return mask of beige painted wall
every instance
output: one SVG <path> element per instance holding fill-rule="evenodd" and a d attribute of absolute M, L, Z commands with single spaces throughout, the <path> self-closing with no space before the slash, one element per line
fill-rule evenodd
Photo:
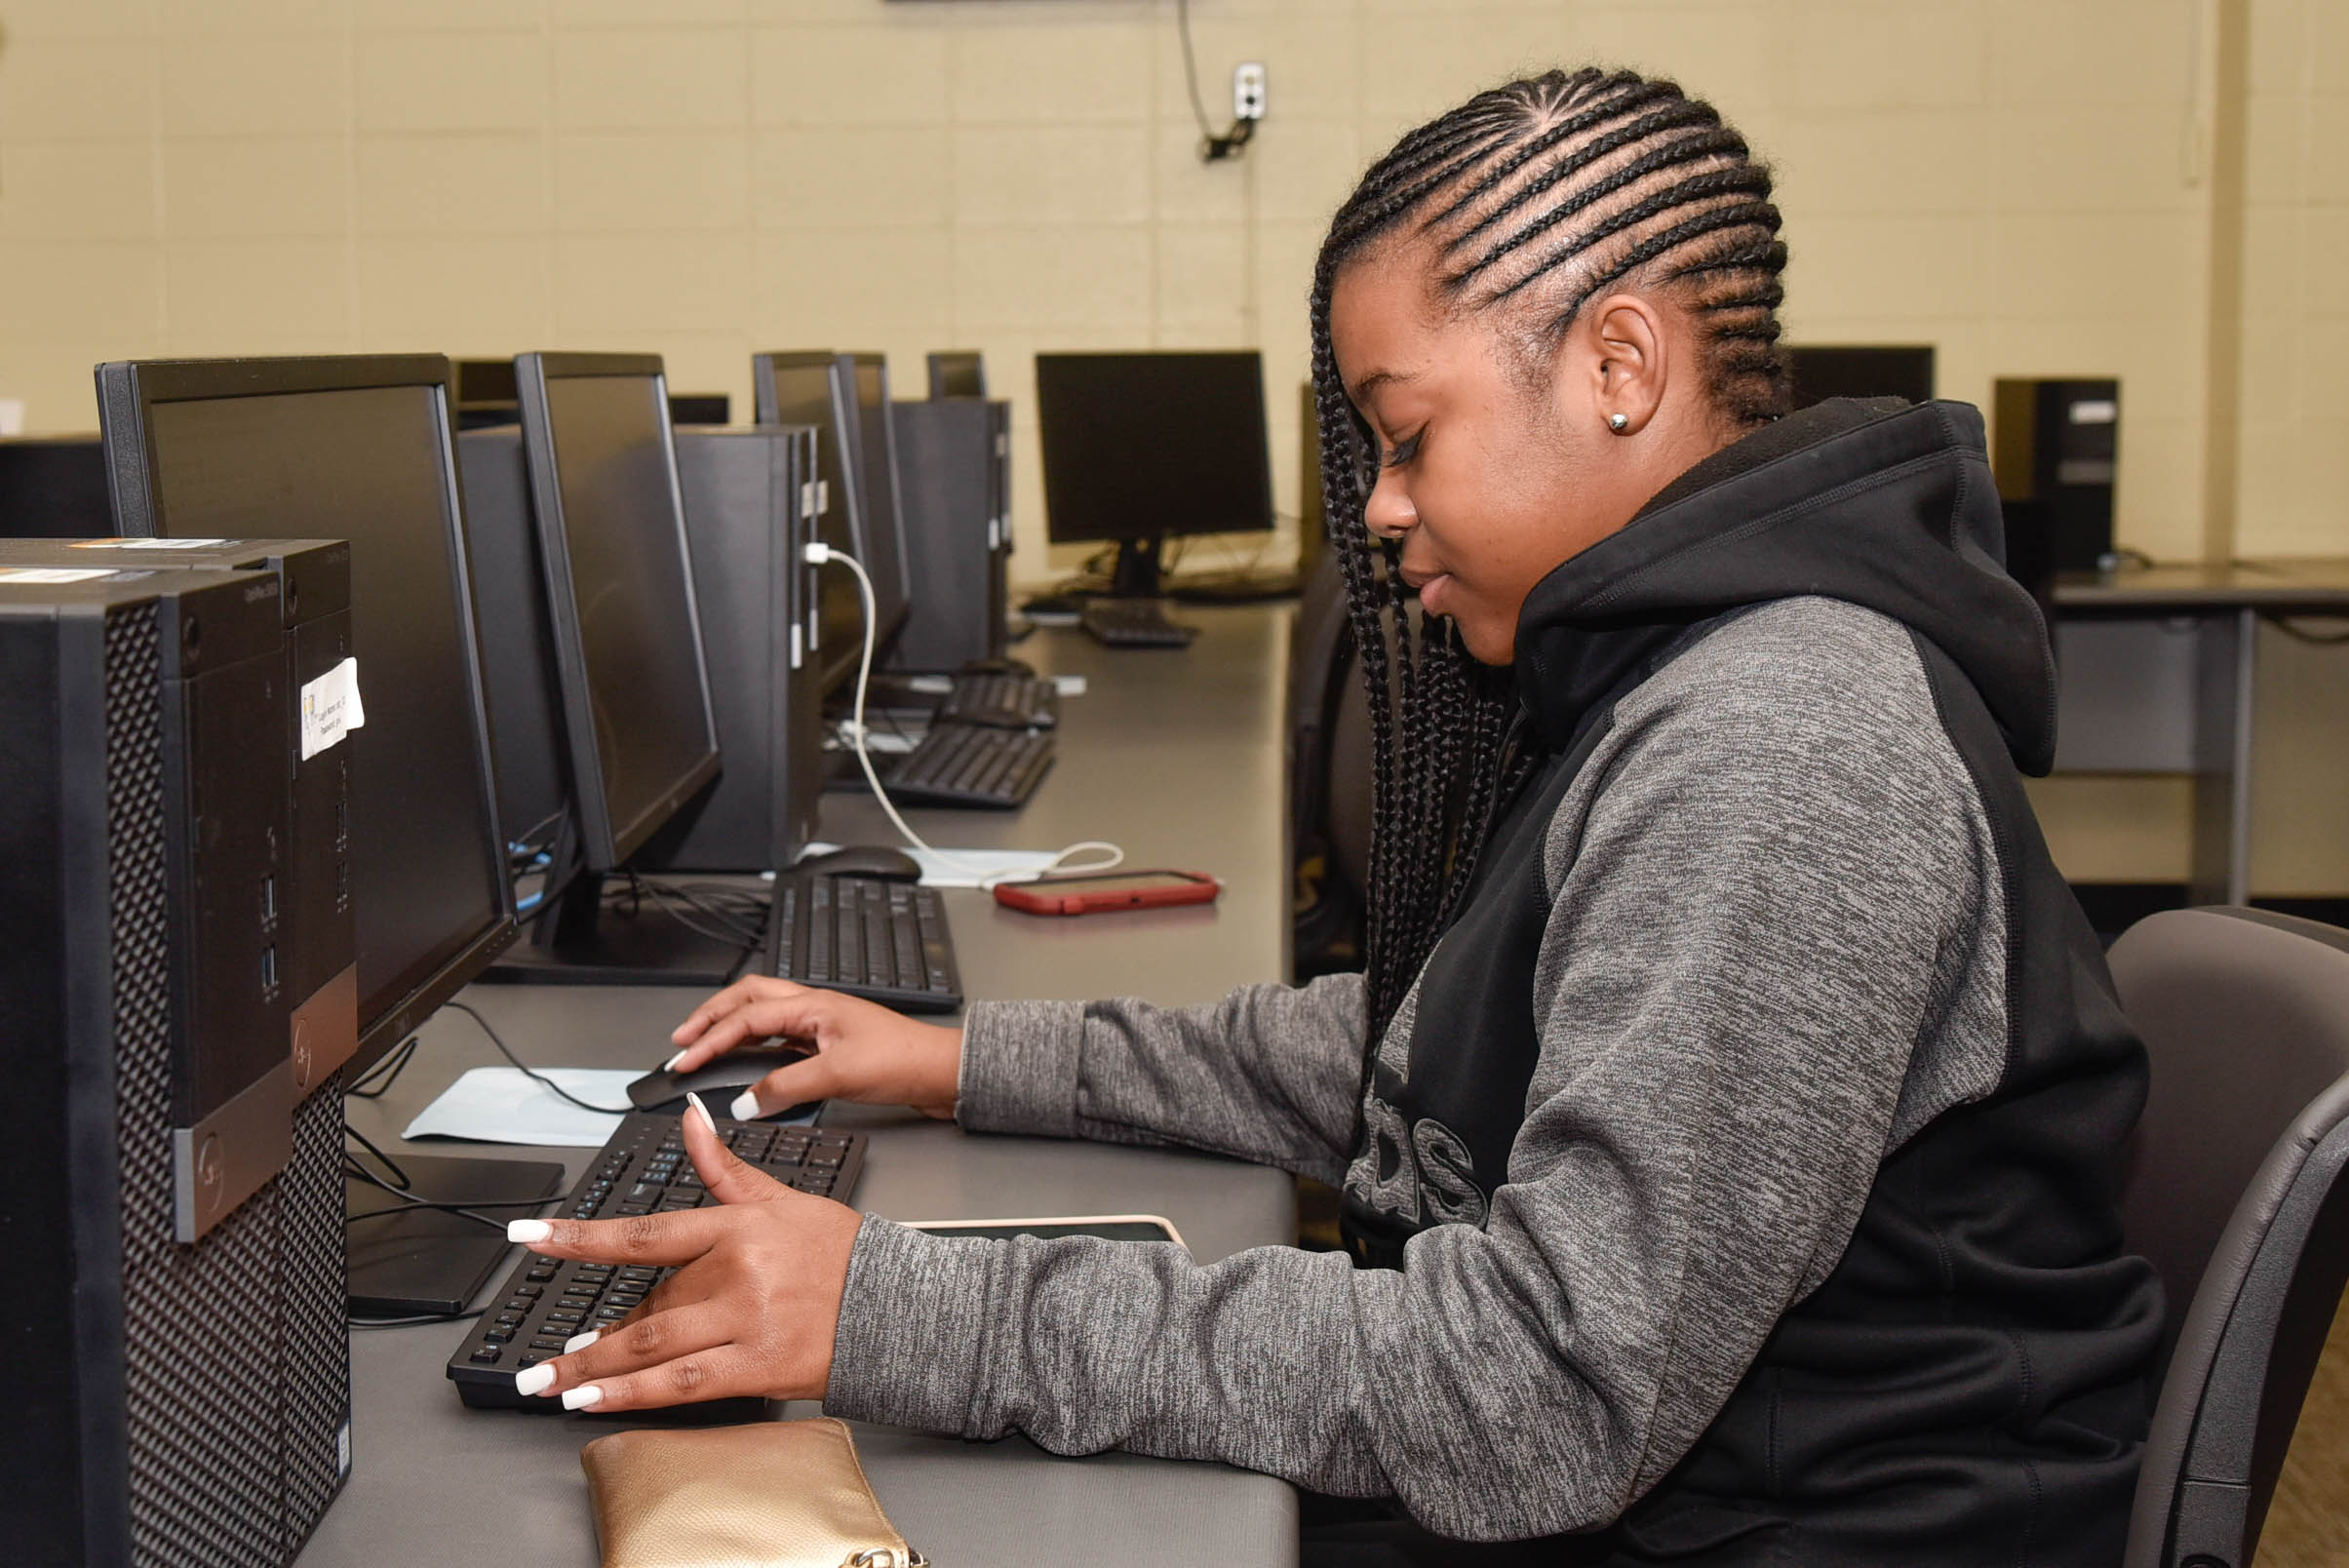
<path fill-rule="evenodd" d="M 2252 0 L 2246 196 L 2243 420 L 2238 550 L 2247 555 L 2339 554 L 2349 545 L 2349 287 L 2343 279 L 2349 264 L 2349 4 L 2342 0 Z"/>
<path fill-rule="evenodd" d="M 930 347 L 979 346 L 1017 410 L 1015 522 L 1027 576 L 1067 567 L 1077 552 L 1043 550 L 1029 360 L 1039 347 L 1262 345 L 1267 355 L 1280 507 L 1296 506 L 1296 384 L 1305 371 L 1303 296 L 1321 225 L 1359 169 L 1406 127 L 1519 68 L 1600 59 L 1669 73 L 1715 100 L 1779 169 L 1792 253 L 1786 324 L 1797 340 L 1932 340 L 1945 395 L 1982 401 L 1995 374 L 2118 373 L 2128 406 L 2120 485 L 2121 540 L 2168 559 L 2201 554 L 2211 220 L 2212 0 L 1194 0 L 1202 93 L 1220 115 L 1234 61 L 1270 64 L 1272 116 L 1243 162 L 1198 164 L 1169 0 L 0 0 L 0 396 L 25 398 L 36 429 L 90 426 L 89 366 L 114 356 L 423 349 L 481 356 L 539 347 L 658 349 L 680 387 L 747 393 L 748 356 L 764 347 L 881 347 L 907 388 Z M 2349 551 L 2349 7 L 2340 0 L 2223 0 L 2252 6 L 2239 549 Z M 2349 888 L 2349 811 L 2323 809 L 2349 750 L 2332 739 L 2343 656 L 2301 649 L 2270 702 L 2292 826 L 2262 834 L 2259 880 Z M 2043 796 L 2058 856 L 2075 874 L 2154 878 L 2184 855 L 2177 786 L 2063 780 Z"/>
<path fill-rule="evenodd" d="M 2204 252 L 2208 249 L 2201 0 L 1813 0 L 1443 3 L 1439 0 L 1196 0 L 1202 92 L 1218 109 L 1237 59 L 1270 63 L 1272 115 L 1244 162 L 1197 164 L 1169 0 L 13 0 L 0 65 L 0 394 L 26 398 L 36 427 L 89 424 L 88 365 L 103 356 L 424 348 L 484 355 L 535 346 L 660 349 L 680 385 L 743 393 L 757 347 L 881 346 L 904 384 L 928 347 L 978 345 L 1017 402 L 1037 347 L 1262 344 L 1268 355 L 1282 509 L 1295 507 L 1295 382 L 1304 372 L 1302 298 L 1320 226 L 1360 167 L 1406 126 L 1522 67 L 1599 59 L 1673 73 L 1721 106 L 1780 167 L 1792 254 L 1787 325 L 1797 338 L 1938 342 L 1946 394 L 1980 400 L 1995 373 L 2119 372 L 2130 404 L 2121 489 L 2126 541 L 2166 557 L 2197 550 Z M 1024 541 L 1042 537 L 1033 432 L 1023 417 L 1015 519 Z"/>

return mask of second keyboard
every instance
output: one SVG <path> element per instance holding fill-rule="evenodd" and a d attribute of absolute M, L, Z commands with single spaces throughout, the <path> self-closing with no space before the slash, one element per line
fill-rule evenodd
<path fill-rule="evenodd" d="M 909 882 L 858 877 L 786 874 L 778 877 L 773 893 L 763 963 L 765 974 L 881 1001 L 905 1011 L 953 1011 L 962 1004 L 956 960 L 944 910 L 935 889 Z"/>

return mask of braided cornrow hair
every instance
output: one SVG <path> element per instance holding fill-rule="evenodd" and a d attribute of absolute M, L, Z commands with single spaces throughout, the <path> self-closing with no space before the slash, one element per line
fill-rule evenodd
<path fill-rule="evenodd" d="M 1520 80 L 1485 93 L 1403 137 L 1365 176 L 1333 219 L 1317 259 L 1312 296 L 1312 368 L 1328 527 L 1343 571 L 1372 725 L 1374 810 L 1366 955 L 1371 1039 L 1379 1038 L 1448 921 L 1481 853 L 1493 815 L 1531 768 L 1530 755 L 1504 752 L 1516 700 L 1509 674 L 1476 665 L 1446 623 L 1414 628 L 1393 544 L 1367 534 L 1363 506 L 1376 471 L 1376 447 L 1340 381 L 1329 322 L 1337 276 L 1378 239 L 1407 231 L 1429 242 L 1439 294 L 1459 313 L 1507 312 L 1514 334 L 1545 365 L 1586 303 L 1619 283 L 1673 291 L 1696 326 L 1713 404 L 1730 426 L 1753 426 L 1782 414 L 1789 395 L 1777 320 L 1785 254 L 1769 175 L 1713 108 L 1670 82 L 1588 68 Z"/>

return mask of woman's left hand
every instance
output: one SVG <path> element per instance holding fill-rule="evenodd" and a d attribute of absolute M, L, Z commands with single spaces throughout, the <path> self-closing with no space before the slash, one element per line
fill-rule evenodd
<path fill-rule="evenodd" d="M 546 1257 L 676 1269 L 635 1310 L 603 1331 L 593 1344 L 517 1374 L 520 1392 L 562 1398 L 566 1408 L 624 1411 L 730 1397 L 822 1398 L 828 1386 L 835 1332 L 860 1216 L 842 1204 L 793 1190 L 737 1158 L 719 1139 L 702 1112 L 689 1109 L 682 1118 L 685 1144 L 695 1169 L 719 1205 L 603 1221 L 518 1222 L 517 1230 L 543 1223 L 549 1234 L 526 1245 Z"/>

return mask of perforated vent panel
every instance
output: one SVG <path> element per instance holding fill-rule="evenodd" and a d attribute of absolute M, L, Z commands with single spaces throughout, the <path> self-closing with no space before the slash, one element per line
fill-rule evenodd
<path fill-rule="evenodd" d="M 350 1413 L 348 1339 L 345 1316 L 343 1075 L 338 1071 L 295 1109 L 292 1157 L 281 1180 L 287 1334 L 287 1439 L 286 1551 L 291 1556 L 306 1541 L 340 1486 L 343 1434 Z"/>
<path fill-rule="evenodd" d="M 169 1118 L 173 1085 L 162 719 L 152 681 L 159 631 L 153 610 L 109 620 L 107 655 L 108 806 L 121 1191 L 125 1391 L 133 1560 L 139 1568 L 237 1568 L 283 1563 L 332 1495 L 334 1438 L 316 1403 L 347 1403 L 347 1358 L 341 1338 L 339 1181 L 331 1212 L 337 1235 L 326 1239 L 315 1200 L 288 1233 L 286 1176 L 272 1182 L 193 1247 L 174 1243 Z M 294 1184 L 307 1196 L 319 1186 L 322 1136 L 312 1128 Z M 285 1391 L 307 1377 L 323 1382 L 295 1419 Z M 308 1466 L 291 1489 L 289 1431 Z M 300 1332 L 290 1340 L 285 1304 L 298 1296 Z M 337 1118 L 333 1140 L 339 1156 L 339 1097 L 317 1096 Z M 320 1318 L 332 1310 L 332 1346 Z"/>

